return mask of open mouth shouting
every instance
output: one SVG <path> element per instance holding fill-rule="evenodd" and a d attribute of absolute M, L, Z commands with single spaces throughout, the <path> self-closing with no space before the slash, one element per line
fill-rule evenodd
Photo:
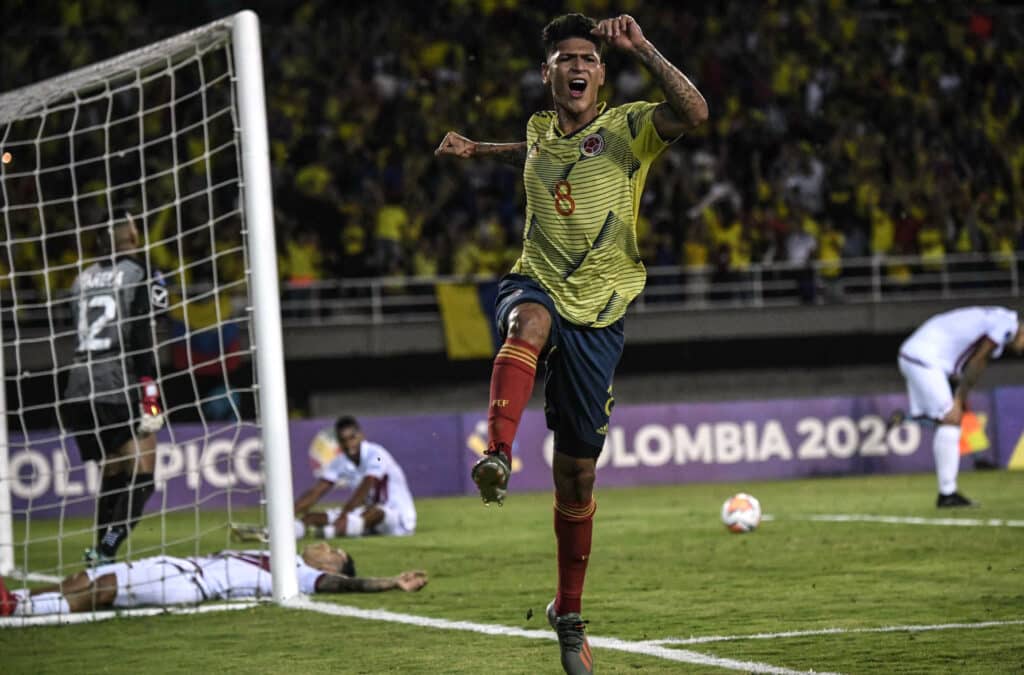
<path fill-rule="evenodd" d="M 572 98 L 581 98 L 585 93 L 587 86 L 587 81 L 583 78 L 573 78 L 569 80 L 569 93 Z"/>

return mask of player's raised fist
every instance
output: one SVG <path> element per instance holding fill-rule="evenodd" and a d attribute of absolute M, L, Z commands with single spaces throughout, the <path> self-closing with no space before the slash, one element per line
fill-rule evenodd
<path fill-rule="evenodd" d="M 634 51 L 644 43 L 646 39 L 639 25 L 630 15 L 623 14 L 612 18 L 601 20 L 591 32 L 602 39 L 615 48 L 630 52 Z"/>
<path fill-rule="evenodd" d="M 444 138 L 434 153 L 437 156 L 448 154 L 454 155 L 463 158 L 468 158 L 474 155 L 478 144 L 454 131 L 448 131 Z"/>

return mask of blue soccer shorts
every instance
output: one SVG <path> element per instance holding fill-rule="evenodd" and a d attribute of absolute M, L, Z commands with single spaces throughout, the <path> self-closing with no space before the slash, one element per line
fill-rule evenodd
<path fill-rule="evenodd" d="M 545 412 L 547 427 L 555 433 L 555 450 L 574 457 L 596 459 L 602 452 L 614 403 L 612 392 L 613 376 L 624 346 L 624 320 L 620 319 L 607 327 L 595 328 L 577 325 L 562 318 L 557 311 L 553 301 L 541 285 L 531 278 L 516 274 L 508 274 L 500 280 L 496 302 L 496 317 L 501 337 L 507 336 L 508 319 L 512 310 L 521 303 L 531 302 L 543 305 L 551 316 L 551 331 L 545 351 Z"/>

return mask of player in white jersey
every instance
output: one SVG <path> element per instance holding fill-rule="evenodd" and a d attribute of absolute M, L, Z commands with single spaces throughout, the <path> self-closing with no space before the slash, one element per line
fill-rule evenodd
<path fill-rule="evenodd" d="M 300 538 L 310 531 L 316 536 L 327 538 L 375 534 L 390 535 L 411 535 L 415 532 L 417 516 L 412 496 L 403 469 L 387 450 L 378 444 L 367 441 L 356 420 L 351 417 L 345 416 L 338 419 L 334 427 L 341 452 L 317 470 L 318 482 L 300 496 L 294 507 L 296 537 Z M 342 508 L 319 512 L 308 511 L 336 485 L 354 486 L 351 496 Z"/>
<path fill-rule="evenodd" d="M 265 551 L 243 551 L 225 550 L 209 556 L 184 557 L 160 556 L 94 567 L 67 577 L 60 584 L 30 592 L 24 590 L 8 591 L 0 577 L 0 616 L 25 616 L 90 611 L 111 608 L 121 609 L 147 606 L 194 605 L 204 601 L 270 597 L 272 590 L 269 554 Z M 419 591 L 428 581 L 424 571 L 406 571 L 392 577 L 356 577 L 353 559 L 345 551 L 330 547 L 325 541 L 305 547 L 297 562 L 298 585 L 301 593 L 376 592 L 390 590 Z"/>
<path fill-rule="evenodd" d="M 922 324 L 900 347 L 898 362 L 900 370 L 906 381 L 911 417 L 937 423 L 933 446 L 939 490 L 937 507 L 973 506 L 973 502 L 956 491 L 960 457 L 959 450 L 961 421 L 967 406 L 967 396 L 989 361 L 1000 357 L 1007 348 L 1019 354 L 1024 352 L 1024 335 L 1017 312 L 1001 307 L 967 307 L 935 315 Z M 956 382 L 955 391 L 950 385 L 951 378 Z"/>

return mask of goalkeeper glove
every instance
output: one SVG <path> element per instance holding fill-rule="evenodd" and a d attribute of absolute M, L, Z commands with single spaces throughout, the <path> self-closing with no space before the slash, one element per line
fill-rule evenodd
<path fill-rule="evenodd" d="M 154 433 L 162 428 L 164 424 L 164 417 L 161 410 L 158 386 L 151 377 L 140 377 L 140 383 L 142 390 L 142 399 L 141 406 L 142 416 L 138 428 L 139 433 Z"/>

